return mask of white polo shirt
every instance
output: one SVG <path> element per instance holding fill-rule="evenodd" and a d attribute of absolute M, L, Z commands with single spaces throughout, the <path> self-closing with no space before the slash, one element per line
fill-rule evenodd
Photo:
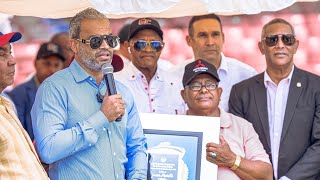
<path fill-rule="evenodd" d="M 149 113 L 172 114 L 180 114 L 186 111 L 186 106 L 180 94 L 181 89 L 182 91 L 181 81 L 172 72 L 166 71 L 161 68 L 157 68 L 157 70 L 154 76 L 148 84 L 147 80 L 142 72 L 141 72 L 130 62 L 123 70 L 114 74 L 115 79 L 119 81 L 129 88 L 134 97 L 135 102 L 140 113 Z"/>

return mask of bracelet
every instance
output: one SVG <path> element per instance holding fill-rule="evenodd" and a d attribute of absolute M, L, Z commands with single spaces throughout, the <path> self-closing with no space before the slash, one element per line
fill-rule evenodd
<path fill-rule="evenodd" d="M 231 170 L 235 171 L 233 170 L 235 170 L 240 166 L 241 158 L 239 155 L 236 155 L 236 159 L 232 167 L 231 166 Z"/>

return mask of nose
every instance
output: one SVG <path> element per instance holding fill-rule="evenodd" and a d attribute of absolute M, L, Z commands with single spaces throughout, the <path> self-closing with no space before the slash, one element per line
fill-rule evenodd
<path fill-rule="evenodd" d="M 107 49 L 111 48 L 108 44 L 105 38 L 104 40 L 103 38 L 101 46 L 99 47 L 103 49 Z"/>
<path fill-rule="evenodd" d="M 8 65 L 11 66 L 15 65 L 16 63 L 15 59 L 11 53 L 8 60 Z"/>
<path fill-rule="evenodd" d="M 214 45 L 215 43 L 215 41 L 213 37 L 212 36 L 208 36 L 207 41 L 207 45 Z"/>
<path fill-rule="evenodd" d="M 283 42 L 282 41 L 282 35 L 279 35 L 278 38 L 278 43 L 277 41 L 276 47 L 281 48 L 285 46 Z"/>
<path fill-rule="evenodd" d="M 202 85 L 201 89 L 200 90 L 201 93 L 206 93 L 208 91 L 206 87 L 204 86 L 206 85 Z"/>
<path fill-rule="evenodd" d="M 151 47 L 151 46 L 150 42 L 147 42 L 146 44 L 146 48 L 145 46 L 144 51 L 148 52 L 152 52 L 153 50 Z"/>

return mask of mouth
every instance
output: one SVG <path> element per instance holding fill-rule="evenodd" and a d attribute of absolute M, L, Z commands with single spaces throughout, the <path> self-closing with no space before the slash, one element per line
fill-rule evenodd
<path fill-rule="evenodd" d="M 274 53 L 275 56 L 280 57 L 285 57 L 289 55 L 287 54 L 282 52 L 281 52 Z"/>

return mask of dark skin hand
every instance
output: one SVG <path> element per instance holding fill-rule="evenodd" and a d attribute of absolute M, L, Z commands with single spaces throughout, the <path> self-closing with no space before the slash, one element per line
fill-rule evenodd
<path fill-rule="evenodd" d="M 206 158 L 208 161 L 220 166 L 232 167 L 234 163 L 236 158 L 236 154 L 233 153 L 230 148 L 228 144 L 223 137 L 223 136 L 220 135 L 219 139 L 220 143 L 219 144 L 213 143 L 207 143 L 206 146 Z M 214 158 L 212 157 L 212 153 L 216 153 L 216 157 Z"/>
<path fill-rule="evenodd" d="M 122 116 L 125 112 L 125 103 L 120 94 L 116 94 L 109 96 L 106 93 L 100 109 L 102 111 L 109 121 L 110 122 L 111 122 L 115 121 L 118 117 Z"/>

